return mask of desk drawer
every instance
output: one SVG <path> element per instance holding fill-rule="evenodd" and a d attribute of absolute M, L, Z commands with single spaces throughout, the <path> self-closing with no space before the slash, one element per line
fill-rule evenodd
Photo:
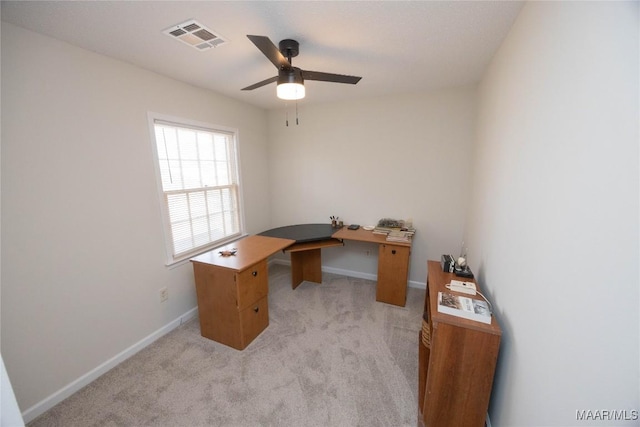
<path fill-rule="evenodd" d="M 266 296 L 252 304 L 240 312 L 241 336 L 241 349 L 243 349 L 257 337 L 269 324 L 268 303 L 268 297 Z"/>
<path fill-rule="evenodd" d="M 268 278 L 267 261 L 264 260 L 236 274 L 237 300 L 237 306 L 238 310 L 242 310 L 248 307 L 255 302 L 268 295 Z"/>

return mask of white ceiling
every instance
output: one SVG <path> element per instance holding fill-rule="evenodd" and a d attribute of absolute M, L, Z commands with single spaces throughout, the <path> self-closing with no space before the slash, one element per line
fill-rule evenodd
<path fill-rule="evenodd" d="M 263 108 L 282 108 L 285 102 L 276 98 L 274 83 L 248 92 L 239 89 L 278 74 L 276 68 L 247 38 L 247 34 L 268 36 L 276 45 L 281 39 L 292 38 L 300 42 L 300 55 L 293 60 L 294 65 L 307 70 L 363 76 L 357 86 L 306 80 L 307 97 L 301 103 L 329 102 L 458 86 L 477 82 L 513 23 L 524 3 L 509 1 L 233 1 L 3 1 L 1 5 L 2 20 L 200 87 L 209 89 Z M 198 51 L 163 34 L 163 30 L 192 18 L 228 40 L 224 45 L 204 51 Z"/>

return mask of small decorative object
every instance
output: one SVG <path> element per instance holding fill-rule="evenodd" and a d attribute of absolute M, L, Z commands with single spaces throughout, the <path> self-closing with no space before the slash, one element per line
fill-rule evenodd
<path fill-rule="evenodd" d="M 237 251 L 237 248 L 233 248 L 230 250 L 225 250 L 219 251 L 219 254 L 224 257 L 227 257 L 235 255 Z"/>
<path fill-rule="evenodd" d="M 461 251 L 459 256 L 457 259 L 457 263 L 459 267 L 463 268 L 467 266 L 467 249 L 465 245 L 463 240 L 461 247 Z"/>
<path fill-rule="evenodd" d="M 334 228 L 338 227 L 338 216 L 330 216 L 331 222 L 332 227 Z M 342 223 L 342 221 L 339 222 Z M 341 224 L 340 226 L 342 226 Z"/>
<path fill-rule="evenodd" d="M 467 255 L 467 249 L 463 241 L 462 243 L 460 254 L 456 261 L 454 272 L 456 276 L 468 278 L 473 278 L 474 276 L 468 264 Z"/>

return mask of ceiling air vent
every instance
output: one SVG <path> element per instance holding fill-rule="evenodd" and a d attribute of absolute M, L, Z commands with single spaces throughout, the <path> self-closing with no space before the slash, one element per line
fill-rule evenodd
<path fill-rule="evenodd" d="M 197 50 L 202 51 L 219 46 L 227 42 L 224 38 L 194 20 L 190 20 L 171 27 L 163 31 L 163 33 L 174 39 L 181 41 Z"/>

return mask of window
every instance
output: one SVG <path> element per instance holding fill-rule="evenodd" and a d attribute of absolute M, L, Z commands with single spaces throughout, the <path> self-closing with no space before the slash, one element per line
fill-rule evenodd
<path fill-rule="evenodd" d="M 169 264 L 179 261 L 237 237 L 242 233 L 242 225 L 239 197 L 240 193 L 236 152 L 236 131 L 163 119 L 151 117 L 155 146 L 159 186 L 163 201 L 163 214 L 165 223 Z"/>

